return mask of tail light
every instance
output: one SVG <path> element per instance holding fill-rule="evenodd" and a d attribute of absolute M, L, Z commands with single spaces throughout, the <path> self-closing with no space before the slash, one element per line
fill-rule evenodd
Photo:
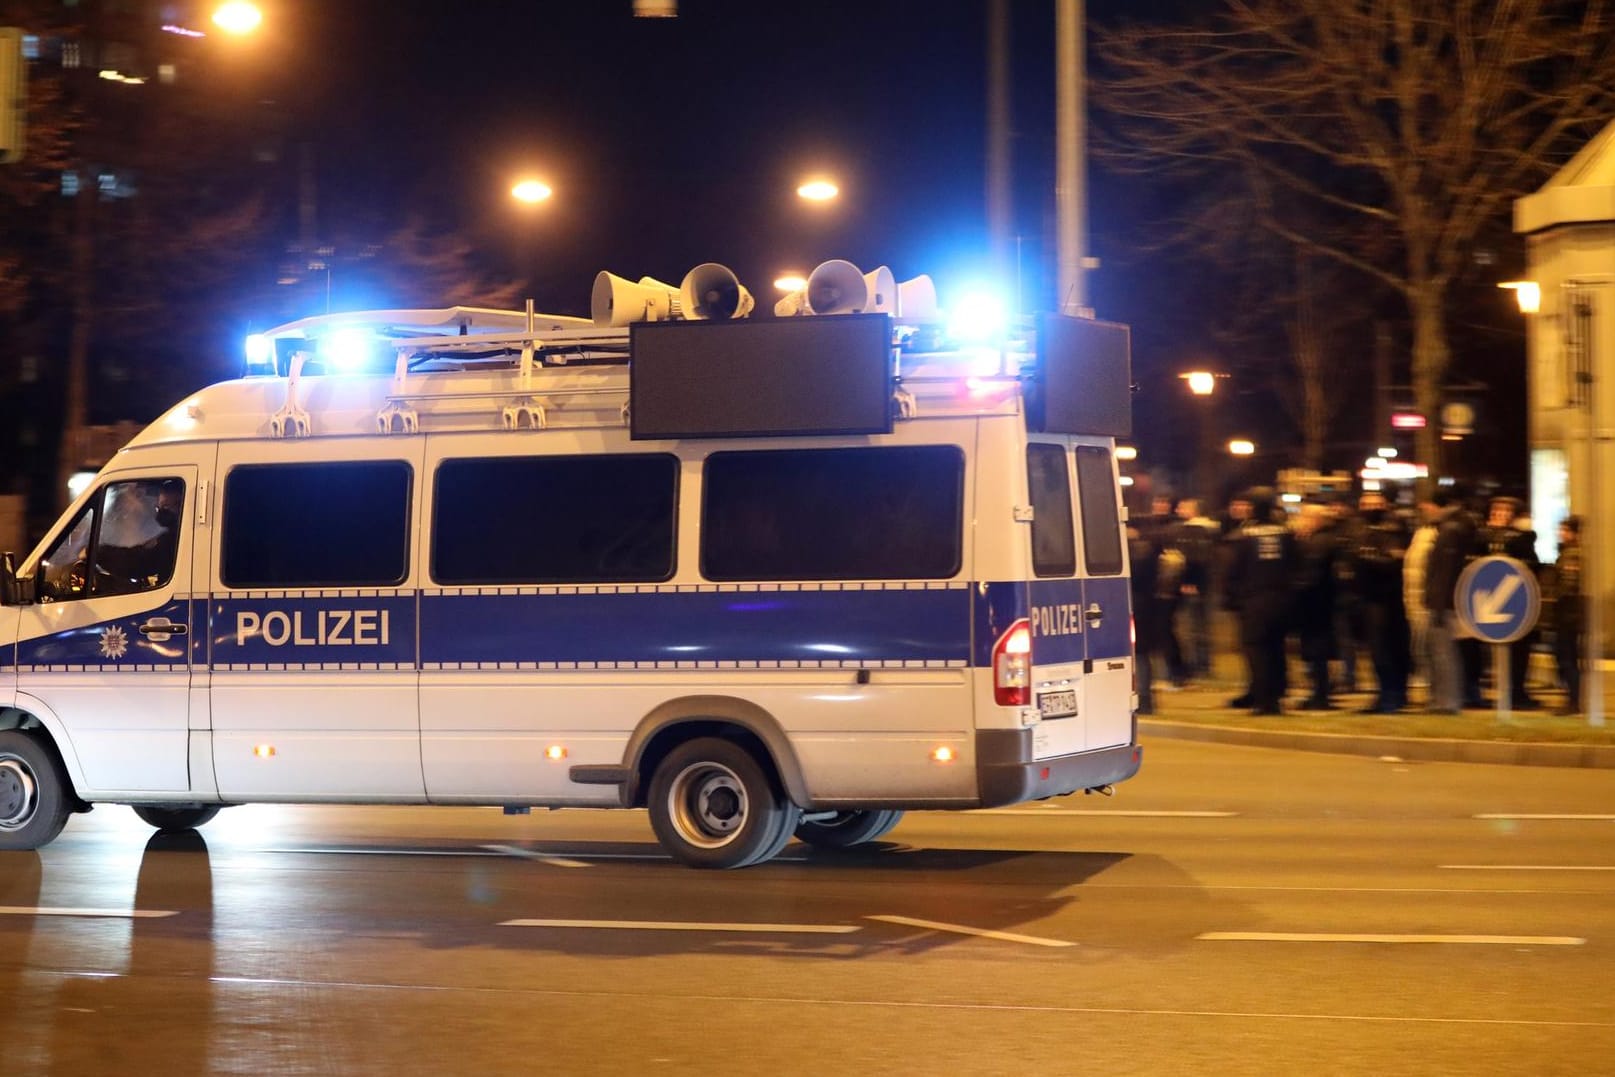
<path fill-rule="evenodd" d="M 992 654 L 992 662 L 994 677 L 994 700 L 997 705 L 1019 707 L 1029 705 L 1031 696 L 1030 688 L 1031 676 L 1031 631 L 1028 619 L 1021 619 L 1012 624 L 995 643 Z"/>
<path fill-rule="evenodd" d="M 1130 613 L 1129 618 L 1129 631 L 1130 647 L 1132 651 L 1131 674 L 1131 689 L 1133 693 L 1137 693 L 1137 660 L 1136 633 L 1136 621 Z"/>

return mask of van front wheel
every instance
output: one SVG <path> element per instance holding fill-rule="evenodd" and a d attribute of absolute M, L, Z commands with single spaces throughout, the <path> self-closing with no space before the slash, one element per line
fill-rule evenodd
<path fill-rule="evenodd" d="M 29 734 L 14 729 L 0 732 L 0 850 L 32 850 L 46 845 L 60 833 L 70 813 L 66 778 L 48 746 Z"/>
<path fill-rule="evenodd" d="M 801 811 L 781 793 L 757 759 L 740 744 L 717 738 L 699 738 L 675 748 L 656 768 L 649 791 L 648 808 L 653 829 L 664 848 L 676 859 L 692 867 L 722 869 L 743 867 L 772 858 L 789 841 Z"/>
<path fill-rule="evenodd" d="M 215 817 L 220 810 L 220 805 L 185 805 L 179 806 L 157 805 L 132 805 L 133 811 L 143 821 L 161 831 L 178 831 L 194 829 L 203 825 Z"/>
<path fill-rule="evenodd" d="M 904 814 L 901 810 L 865 810 L 834 813 L 830 818 L 800 821 L 795 830 L 795 836 L 804 843 L 818 848 L 845 849 L 875 841 L 896 826 Z"/>

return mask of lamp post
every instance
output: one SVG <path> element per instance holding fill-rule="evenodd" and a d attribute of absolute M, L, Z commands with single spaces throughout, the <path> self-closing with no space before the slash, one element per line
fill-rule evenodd
<path fill-rule="evenodd" d="M 1206 370 L 1194 370 L 1178 374 L 1197 401 L 1197 416 L 1198 447 L 1194 469 L 1195 496 L 1209 501 L 1212 481 L 1212 470 L 1216 456 L 1211 399 L 1215 392 L 1218 379 L 1225 376 Z"/>

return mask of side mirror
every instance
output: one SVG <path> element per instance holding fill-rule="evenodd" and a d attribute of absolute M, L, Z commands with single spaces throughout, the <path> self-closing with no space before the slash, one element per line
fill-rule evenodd
<path fill-rule="evenodd" d="M 8 551 L 0 555 L 0 606 L 31 605 L 36 602 L 39 588 L 38 577 L 18 578 L 14 553 Z"/>

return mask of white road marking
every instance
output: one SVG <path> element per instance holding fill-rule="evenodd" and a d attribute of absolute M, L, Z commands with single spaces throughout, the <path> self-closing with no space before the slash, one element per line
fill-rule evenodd
<path fill-rule="evenodd" d="M 1227 811 L 1211 811 L 1125 810 L 1045 808 L 1041 809 L 970 809 L 964 814 L 998 816 L 1041 816 L 1060 815 L 1114 817 L 1165 818 L 1225 818 L 1236 817 L 1240 813 Z"/>
<path fill-rule="evenodd" d="M 776 1004 L 794 1013 L 806 1007 L 875 1010 L 910 1010 L 967 1013 L 1010 1013 L 1170 1017 L 1349 1022 L 1360 1024 L 1385 1024 L 1586 1029 L 1615 1029 L 1615 1021 L 1382 1015 L 1320 1012 L 1081 1006 L 1046 1003 L 1042 1004 L 835 998 L 755 994 L 679 994 L 677 998 L 684 1002 Z M 279 977 L 209 976 L 211 985 L 331 990 L 407 992 L 425 995 L 475 995 L 544 997 L 548 998 L 648 1000 L 668 998 L 668 994 L 643 991 L 521 987 L 472 987 L 431 984 Z M 86 974 L 36 969 L 31 975 L 67 977 Z"/>
<path fill-rule="evenodd" d="M 500 926 L 538 927 L 619 930 L 639 930 L 762 933 L 848 934 L 862 930 L 858 925 L 830 925 L 729 922 L 676 922 L 620 920 L 544 919 L 515 919 L 500 922 Z"/>
<path fill-rule="evenodd" d="M 1436 867 L 1445 870 L 1510 871 L 1615 871 L 1615 865 L 1529 865 L 1443 864 Z"/>
<path fill-rule="evenodd" d="M 138 910 L 74 907 L 22 907 L 0 906 L 0 915 L 47 916 L 100 918 L 123 918 L 134 919 L 171 917 L 179 914 L 174 910 Z"/>
<path fill-rule="evenodd" d="M 1038 937 L 989 929 L 984 929 L 955 924 L 925 920 L 897 915 L 871 915 L 867 919 L 934 930 L 1047 947 L 1071 947 L 1077 944 L 1069 941 Z"/>
<path fill-rule="evenodd" d="M 1615 821 L 1615 814 L 1546 813 L 1481 813 L 1471 817 L 1478 820 L 1549 820 L 1572 821 Z"/>
<path fill-rule="evenodd" d="M 1556 936 L 1448 935 L 1421 934 L 1324 933 L 1247 932 L 1205 932 L 1196 937 L 1203 941 L 1329 942 L 1397 944 L 1529 945 L 1552 946 L 1581 946 L 1587 941 L 1583 938 Z"/>
<path fill-rule="evenodd" d="M 593 866 L 579 860 L 545 854 L 508 845 L 486 845 L 482 848 L 510 856 L 534 861 L 554 866 L 568 868 L 587 868 Z"/>
<path fill-rule="evenodd" d="M 290 854 L 357 855 L 448 857 L 502 857 L 517 856 L 544 860 L 558 866 L 575 867 L 590 866 L 576 861 L 593 860 L 670 861 L 668 854 L 650 852 L 640 853 L 572 852 L 565 857 L 551 856 L 504 846 L 489 845 L 478 849 L 452 850 L 429 850 L 402 848 L 319 847 L 270 847 L 264 852 Z M 807 862 L 808 857 L 780 855 L 771 859 L 770 863 Z"/>
<path fill-rule="evenodd" d="M 429 850 L 402 848 L 320 847 L 270 847 L 265 852 L 287 854 L 358 855 L 449 857 L 502 857 L 508 854 L 476 849 L 454 850 Z"/>

